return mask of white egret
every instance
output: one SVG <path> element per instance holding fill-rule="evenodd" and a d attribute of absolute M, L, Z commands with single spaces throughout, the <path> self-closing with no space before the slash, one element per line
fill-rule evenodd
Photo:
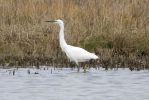
<path fill-rule="evenodd" d="M 64 37 L 64 22 L 62 20 L 58 19 L 59 20 L 47 21 L 45 22 L 52 22 L 58 24 L 60 27 L 59 38 L 60 46 L 63 52 L 65 52 L 67 56 L 70 60 L 71 61 L 76 63 L 78 67 L 79 67 L 79 62 L 84 62 L 88 61 L 92 59 L 98 59 L 98 56 L 93 53 L 91 53 L 82 48 L 73 46 L 67 44 Z M 79 68 L 78 69 L 79 72 Z"/>

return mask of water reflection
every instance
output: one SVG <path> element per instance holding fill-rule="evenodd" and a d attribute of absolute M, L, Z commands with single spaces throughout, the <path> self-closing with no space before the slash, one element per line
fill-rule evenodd
<path fill-rule="evenodd" d="M 76 70 L 72 70 L 68 68 L 66 68 L 62 70 L 59 69 L 53 70 L 51 75 L 51 69 L 47 70 L 43 70 L 29 69 L 30 70 L 30 74 L 27 73 L 28 69 L 19 69 L 16 71 L 14 76 L 10 74 L 9 73 L 8 69 L 0 69 L 0 77 L 1 81 L 0 82 L 0 100 L 54 100 L 106 100 L 149 100 L 149 71 L 134 71 L 132 72 L 127 69 L 119 69 L 118 71 L 110 70 L 110 71 L 90 69 L 90 71 L 86 73 L 77 73 Z M 35 74 L 33 73 L 37 72 L 40 74 Z"/>

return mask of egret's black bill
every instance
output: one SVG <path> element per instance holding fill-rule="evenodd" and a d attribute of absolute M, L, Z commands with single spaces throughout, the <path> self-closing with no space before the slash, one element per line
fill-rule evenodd
<path fill-rule="evenodd" d="M 54 21 L 44 21 L 47 22 L 57 22 L 53 20 Z"/>

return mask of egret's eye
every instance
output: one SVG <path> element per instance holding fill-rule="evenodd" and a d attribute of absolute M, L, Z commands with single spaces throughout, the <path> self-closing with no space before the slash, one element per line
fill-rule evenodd
<path fill-rule="evenodd" d="M 57 22 L 54 20 L 52 21 L 44 21 L 47 22 Z"/>

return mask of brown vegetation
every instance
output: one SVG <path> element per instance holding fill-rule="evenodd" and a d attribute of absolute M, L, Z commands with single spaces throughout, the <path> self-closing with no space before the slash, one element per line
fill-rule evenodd
<path fill-rule="evenodd" d="M 106 68 L 121 67 L 128 67 L 131 69 L 143 69 L 149 68 L 149 11 L 148 13 L 149 5 L 149 0 L 0 0 L 0 64 L 5 65 L 6 63 L 14 65 L 35 65 L 57 63 L 66 63 L 66 58 L 59 47 L 58 36 L 58 32 L 59 30 L 57 26 L 52 24 L 50 25 L 44 22 L 46 20 L 51 20 L 60 18 L 64 20 L 65 24 L 65 37 L 68 43 L 74 45 L 82 47 L 92 52 L 96 52 L 100 57 L 100 64 Z"/>

